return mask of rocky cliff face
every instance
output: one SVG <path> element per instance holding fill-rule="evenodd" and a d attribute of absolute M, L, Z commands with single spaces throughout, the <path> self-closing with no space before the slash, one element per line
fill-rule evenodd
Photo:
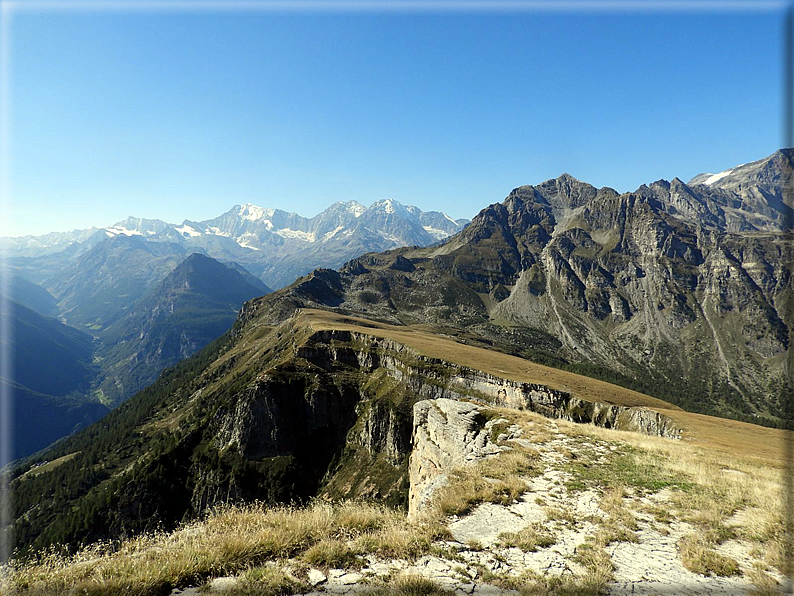
<path fill-rule="evenodd" d="M 421 485 L 438 486 L 437 471 L 499 451 L 487 438 L 493 423 L 484 420 L 480 412 L 487 405 L 534 411 L 555 418 L 675 438 L 682 432 L 666 415 L 644 409 L 588 402 L 542 385 L 515 382 L 438 359 L 427 357 L 394 340 L 343 330 L 314 331 L 299 345 L 294 346 L 294 359 L 285 367 L 260 375 L 234 398 L 234 403 L 216 410 L 206 431 L 212 442 L 206 447 L 226 463 L 227 473 L 218 474 L 213 458 L 194 463 L 195 490 L 191 498 L 192 511 L 200 512 L 220 501 L 246 499 L 288 500 L 318 494 L 328 498 L 376 498 L 404 504 L 409 458 Z M 422 489 L 411 489 L 414 502 L 422 501 Z M 290 474 L 288 489 L 280 484 Z"/>

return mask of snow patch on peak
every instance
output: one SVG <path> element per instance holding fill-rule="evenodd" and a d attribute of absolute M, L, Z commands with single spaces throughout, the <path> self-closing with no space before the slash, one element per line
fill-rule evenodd
<path fill-rule="evenodd" d="M 333 230 L 323 235 L 323 240 L 327 240 L 337 235 L 337 234 L 345 229 L 345 226 L 341 225 L 339 226 Z"/>
<path fill-rule="evenodd" d="M 203 234 L 192 227 L 186 224 L 180 227 L 176 227 L 175 230 L 181 234 L 186 237 L 195 237 L 200 236 Z"/>
<path fill-rule="evenodd" d="M 222 231 L 222 230 L 217 227 L 211 226 L 206 227 L 206 232 L 210 234 L 219 236 L 230 237 L 231 235 L 227 232 Z"/>
<path fill-rule="evenodd" d="M 248 203 L 239 206 L 238 215 L 243 218 L 251 221 L 255 221 L 265 219 L 272 217 L 274 210 L 272 209 L 267 209 Z"/>
<path fill-rule="evenodd" d="M 392 243 L 395 247 L 399 246 L 403 246 L 405 244 L 403 240 L 399 237 L 389 233 L 382 231 L 375 230 L 371 230 L 384 239 Z"/>
<path fill-rule="evenodd" d="M 402 206 L 396 201 L 392 199 L 383 199 L 377 201 L 371 205 L 370 209 L 379 209 L 383 211 L 388 214 L 393 214 L 397 212 L 397 208 Z"/>
<path fill-rule="evenodd" d="M 238 243 L 241 247 L 256 251 L 261 251 L 261 249 L 252 244 L 248 243 L 247 241 L 243 240 L 244 241 L 239 241 Z"/>
<path fill-rule="evenodd" d="M 123 226 L 116 224 L 118 225 L 110 226 L 104 229 L 109 236 L 125 235 L 123 236 L 132 236 L 134 235 L 141 236 L 143 235 L 140 231 L 136 230 L 131 230 Z"/>
<path fill-rule="evenodd" d="M 721 172 L 717 174 L 710 175 L 706 180 L 702 183 L 706 185 L 711 185 L 727 176 L 732 173 L 733 169 L 734 168 Z"/>
<path fill-rule="evenodd" d="M 459 226 L 458 222 L 457 222 L 444 212 L 442 212 L 443 217 L 452 223 L 457 226 Z"/>
<path fill-rule="evenodd" d="M 355 201 L 350 201 L 344 204 L 347 208 L 348 212 L 352 213 L 356 218 L 360 217 L 364 213 L 366 212 L 366 207 L 363 205 Z"/>
<path fill-rule="evenodd" d="M 298 230 L 293 230 L 288 228 L 284 228 L 274 232 L 278 235 L 284 238 L 298 239 L 309 242 L 315 242 L 315 234 Z"/>
<path fill-rule="evenodd" d="M 425 231 L 433 237 L 436 241 L 441 240 L 448 237 L 450 235 L 445 231 L 440 229 L 434 228 L 431 226 L 422 226 Z"/>

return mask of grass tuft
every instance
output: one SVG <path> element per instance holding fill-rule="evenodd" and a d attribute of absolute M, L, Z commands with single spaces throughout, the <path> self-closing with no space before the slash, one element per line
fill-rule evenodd
<path fill-rule="evenodd" d="M 360 562 L 357 557 L 355 552 L 343 541 L 334 539 L 324 539 L 310 547 L 302 554 L 301 558 L 307 563 L 312 566 L 327 569 L 335 568 L 338 569 L 347 569 L 355 567 L 360 567 Z"/>
<path fill-rule="evenodd" d="M 310 591 L 311 586 L 304 581 L 297 579 L 282 568 L 277 566 L 269 566 L 252 568 L 244 573 L 236 584 L 223 590 L 224 596 L 286 596 L 296 594 L 302 594 Z"/>
<path fill-rule="evenodd" d="M 691 534 L 683 537 L 679 540 L 679 550 L 682 563 L 688 570 L 701 575 L 711 575 L 725 577 L 740 575 L 741 573 L 738 563 L 732 558 L 721 555 L 710 548 L 711 543 L 699 534 Z"/>
<path fill-rule="evenodd" d="M 437 582 L 431 579 L 416 575 L 406 574 L 398 577 L 390 586 L 378 586 L 360 592 L 361 596 L 453 596 L 453 592 L 444 588 Z"/>
<path fill-rule="evenodd" d="M 527 448 L 515 448 L 486 459 L 473 466 L 455 470 L 450 473 L 450 483 L 440 490 L 434 498 L 435 516 L 437 520 L 452 515 L 464 515 L 472 510 L 479 504 L 487 502 L 506 505 L 515 501 L 528 488 L 524 478 L 538 474 L 537 451 Z"/>
<path fill-rule="evenodd" d="M 546 530 L 543 524 L 536 522 L 516 532 L 512 532 L 502 533 L 499 537 L 500 543 L 506 547 L 516 547 L 526 552 L 533 552 L 540 548 L 545 548 L 553 545 L 557 542 L 555 536 Z"/>

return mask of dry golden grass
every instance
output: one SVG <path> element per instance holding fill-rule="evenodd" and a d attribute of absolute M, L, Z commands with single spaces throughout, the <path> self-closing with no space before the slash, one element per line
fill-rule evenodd
<path fill-rule="evenodd" d="M 755 564 L 751 570 L 747 574 L 753 585 L 754 589 L 750 592 L 750 596 L 779 596 L 780 592 L 779 586 L 776 580 L 766 572 L 763 565 Z"/>
<path fill-rule="evenodd" d="M 445 527 L 425 521 L 417 525 L 410 525 L 405 522 L 405 517 L 400 517 L 401 523 L 390 524 L 374 532 L 364 534 L 355 540 L 354 548 L 359 553 L 370 553 L 389 558 L 410 559 L 429 552 L 433 541 L 442 539 L 449 538 L 449 531 Z"/>
<path fill-rule="evenodd" d="M 729 575 L 740 572 L 736 561 L 717 553 L 715 547 L 727 540 L 742 540 L 752 548 L 756 566 L 748 576 L 759 594 L 773 593 L 774 580 L 767 572 L 767 566 L 783 570 L 787 549 L 783 470 L 779 461 L 767 461 L 752 454 L 717 452 L 691 443 L 561 421 L 551 421 L 533 413 L 496 409 L 495 413 L 520 425 L 526 431 L 543 435 L 557 429 L 574 442 L 559 449 L 559 454 L 588 463 L 583 472 L 598 480 L 595 489 L 602 491 L 599 507 L 605 515 L 600 519 L 593 519 L 597 529 L 579 556 L 588 573 L 572 582 L 552 585 L 534 580 L 531 587 L 521 588 L 524 593 L 594 593 L 612 576 L 604 547 L 614 541 L 636 541 L 636 521 L 625 497 L 654 493 L 660 489 L 646 490 L 646 477 L 649 473 L 657 480 L 670 482 L 660 502 L 635 507 L 653 514 L 661 525 L 674 520 L 685 521 L 697 527 L 697 533 L 680 542 L 681 561 L 689 569 L 700 574 Z M 572 524 L 578 519 L 564 507 L 546 508 L 547 517 Z M 596 465 L 592 446 L 597 443 L 616 447 L 604 452 L 602 463 Z M 628 470 L 617 466 L 621 459 L 629 461 Z M 621 483 L 628 479 L 638 483 L 628 488 Z"/>
<path fill-rule="evenodd" d="M 297 578 L 290 572 L 279 565 L 251 568 L 241 575 L 233 586 L 225 587 L 222 592 L 226 596 L 286 596 L 305 593 L 311 590 L 309 583 Z"/>
<path fill-rule="evenodd" d="M 306 588 L 296 565 L 342 568 L 360 566 L 361 555 L 373 553 L 385 558 L 410 559 L 433 551 L 433 541 L 450 537 L 447 529 L 439 522 L 446 513 L 462 511 L 484 501 L 510 502 L 526 490 L 525 477 L 538 473 L 538 451 L 513 445 L 514 449 L 488 459 L 487 463 L 454 473 L 447 491 L 440 491 L 436 510 L 420 524 L 409 525 L 403 514 L 386 508 L 358 503 L 316 503 L 306 508 L 249 506 L 220 508 L 204 521 L 181 528 L 174 533 L 142 536 L 115 548 L 99 543 L 69 558 L 50 553 L 12 572 L 13 593 L 39 595 L 79 594 L 142 595 L 162 593 L 172 587 L 194 585 L 213 577 L 238 574 L 238 582 L 229 594 L 277 596 Z M 546 419 L 534 413 L 494 409 L 496 414 L 522 426 L 526 435 L 548 436 L 561 432 L 577 446 L 568 445 L 568 452 L 596 467 L 593 448 L 596 444 L 617 446 L 606 452 L 605 470 L 613 470 L 615 478 L 602 478 L 600 508 L 603 514 L 591 539 L 577 551 L 577 562 L 584 566 L 585 573 L 573 578 L 525 577 L 490 576 L 486 581 L 527 594 L 598 595 L 612 578 L 612 564 L 605 547 L 613 541 L 633 541 L 636 522 L 624 499 L 634 493 L 623 485 L 609 460 L 629 449 L 638 466 L 653 464 L 660 477 L 687 478 L 686 488 L 670 488 L 663 505 L 646 505 L 663 521 L 679 518 L 697 526 L 699 532 L 680 541 L 682 563 L 694 572 L 724 575 L 737 572 L 736 562 L 714 551 L 722 540 L 737 538 L 753 544 L 756 565 L 748 575 L 760 595 L 774 593 L 774 580 L 767 572 L 767 566 L 780 568 L 785 554 L 781 469 L 774 465 L 760 465 L 757 458 L 716 453 L 688 443 Z M 388 586 L 372 587 L 372 595 L 445 594 L 437 584 L 426 584 L 410 578 Z M 528 550 L 545 546 L 553 539 L 534 525 L 501 540 Z M 546 512 L 572 523 L 577 521 L 570 511 Z M 269 563 L 291 558 L 291 569 Z"/>
<path fill-rule="evenodd" d="M 606 514 L 606 518 L 599 521 L 597 531 L 595 535 L 595 543 L 602 547 L 615 542 L 637 542 L 636 534 L 637 524 L 635 519 L 630 510 L 625 505 L 623 501 L 625 490 L 622 486 L 606 489 L 600 501 L 600 509 Z"/>
<path fill-rule="evenodd" d="M 410 559 L 432 551 L 432 541 L 449 536 L 438 522 L 451 513 L 462 513 L 482 502 L 510 503 L 527 489 L 523 478 L 537 473 L 537 451 L 515 447 L 480 466 L 452 473 L 450 485 L 439 492 L 433 513 L 419 525 L 408 525 L 403 514 L 381 507 L 356 503 L 334 505 L 318 503 L 306 508 L 248 506 L 220 509 L 204 520 L 168 534 L 147 535 L 122 543 L 117 549 L 99 543 L 70 558 L 51 553 L 10 573 L 14 593 L 46 596 L 64 594 L 151 595 L 223 575 L 242 574 L 238 594 L 278 595 L 303 584 L 283 569 L 262 565 L 267 561 L 292 558 L 320 566 L 355 566 L 358 556 L 372 552 L 383 557 Z M 657 513 L 658 520 L 683 519 L 699 528 L 697 537 L 681 540 L 682 560 L 691 568 L 713 573 L 733 573 L 730 559 L 719 557 L 713 547 L 732 536 L 752 543 L 758 566 L 749 575 L 760 594 L 768 593 L 772 581 L 764 566 L 781 568 L 787 552 L 784 517 L 782 439 L 793 434 L 742 423 L 682 412 L 660 401 L 623 388 L 412 330 L 367 322 L 320 311 L 303 311 L 302 322 L 316 329 L 344 328 L 394 339 L 426 354 L 513 380 L 540 383 L 569 390 L 585 399 L 630 405 L 660 406 L 688 430 L 684 442 L 560 421 L 551 421 L 532 413 L 498 409 L 499 414 L 522 426 L 525 438 L 540 443 L 549 441 L 558 430 L 570 437 L 630 447 L 637 466 L 658 470 L 661 476 L 687 480 L 687 489 L 680 484 L 670 490 L 668 516 Z M 624 507 L 622 478 L 605 478 L 600 506 L 606 515 L 594 537 L 577 555 L 588 572 L 582 577 L 561 579 L 527 576 L 519 585 L 514 578 L 493 578 L 498 585 L 520 589 L 523 594 L 599 594 L 612 576 L 612 563 L 603 547 L 615 540 L 632 540 L 635 523 L 630 511 Z M 444 594 L 440 587 L 410 580 L 373 591 L 379 594 Z M 239 348 L 247 360 L 265 348 L 253 345 Z"/>
<path fill-rule="evenodd" d="M 740 574 L 739 565 L 734 559 L 719 554 L 712 549 L 712 542 L 697 534 L 690 534 L 681 538 L 679 545 L 680 556 L 683 564 L 690 571 L 703 575 L 712 575 L 726 577 Z"/>
<path fill-rule="evenodd" d="M 409 574 L 405 574 L 398 577 L 388 585 L 375 586 L 356 593 L 362 596 L 453 596 L 453 592 L 445 589 L 439 584 L 431 579 L 416 575 Z"/>
<path fill-rule="evenodd" d="M 739 570 L 734 561 L 715 552 L 714 548 L 724 540 L 738 539 L 750 544 L 758 565 L 783 569 L 788 547 L 785 516 L 784 469 L 780 460 L 760 458 L 757 451 L 745 454 L 738 450 L 715 451 L 702 445 L 650 436 L 558 421 L 559 429 L 569 435 L 587 436 L 593 439 L 633 446 L 634 456 L 639 465 L 658 465 L 660 475 L 672 478 L 686 478 L 689 484 L 687 489 L 670 490 L 668 500 L 662 505 L 646 507 L 662 524 L 674 519 L 690 522 L 698 528 L 697 534 L 681 542 L 681 559 L 687 568 L 698 573 L 731 574 Z M 761 569 L 747 575 L 761 595 L 767 593 L 774 580 Z M 609 501 L 602 500 L 601 507 L 609 510 Z"/>
<path fill-rule="evenodd" d="M 515 446 L 517 447 L 481 461 L 476 465 L 451 471 L 449 475 L 449 484 L 441 489 L 434 497 L 430 513 L 431 518 L 437 522 L 450 515 L 464 515 L 482 502 L 505 504 L 511 503 L 527 490 L 526 477 L 538 474 L 536 450 Z"/>
<path fill-rule="evenodd" d="M 526 552 L 533 552 L 540 548 L 545 548 L 551 546 L 556 543 L 556 538 L 548 529 L 545 523 L 536 522 L 527 526 L 516 532 L 510 532 L 502 533 L 499 537 L 499 541 L 503 546 L 510 547 L 516 547 Z"/>
<path fill-rule="evenodd" d="M 345 569 L 362 566 L 360 562 L 356 556 L 356 552 L 348 546 L 345 541 L 336 539 L 324 539 L 310 547 L 301 555 L 301 559 L 311 566 L 326 569 L 334 568 L 341 569 Z"/>
<path fill-rule="evenodd" d="M 749 423 L 682 411 L 666 411 L 665 413 L 686 430 L 683 439 L 693 445 L 733 455 L 741 455 L 749 460 L 761 460 L 757 463 L 767 463 L 775 462 L 784 467 L 785 441 L 794 441 L 794 432 L 764 427 Z"/>
<path fill-rule="evenodd" d="M 486 570 L 483 574 L 483 579 L 488 583 L 504 590 L 517 590 L 521 596 L 598 596 L 604 593 L 606 586 L 612 575 L 612 564 L 605 552 L 601 551 L 597 553 L 585 549 L 586 553 L 582 555 L 581 560 L 587 566 L 588 572 L 585 576 L 572 576 L 540 575 L 531 570 L 525 570 L 521 575 L 495 574 Z"/>
<path fill-rule="evenodd" d="M 579 521 L 580 521 L 571 510 L 565 507 L 544 507 L 544 512 L 548 520 L 561 523 L 575 528 Z"/>
<path fill-rule="evenodd" d="M 377 505 L 347 502 L 337 505 L 318 502 L 305 508 L 252 505 L 220 508 L 203 521 L 185 526 L 174 532 L 141 536 L 123 543 L 116 549 L 107 544 L 96 544 L 72 556 L 63 556 L 52 552 L 44 554 L 37 561 L 23 565 L 12 571 L 10 579 L 14 593 L 47 596 L 63 594 L 144 595 L 159 594 L 170 588 L 197 584 L 208 578 L 237 573 L 260 566 L 267 561 L 303 555 L 320 565 L 337 563 L 340 557 L 348 566 L 355 558 L 354 552 L 380 552 L 392 556 L 409 558 L 428 551 L 433 540 L 443 535 L 443 531 L 431 525 L 409 526 L 403 514 Z M 352 539 L 353 547 L 344 546 L 339 537 Z"/>

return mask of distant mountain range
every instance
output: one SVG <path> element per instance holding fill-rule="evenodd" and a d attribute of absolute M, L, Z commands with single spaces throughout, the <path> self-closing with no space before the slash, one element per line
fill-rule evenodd
<path fill-rule="evenodd" d="M 130 217 L 111 226 L 44 235 L 0 239 L 0 245 L 25 276 L 47 288 L 56 283 L 64 266 L 73 266 L 82 255 L 110 239 L 127 237 L 165 245 L 155 250 L 161 254 L 179 255 L 201 252 L 220 260 L 237 262 L 274 289 L 289 284 L 297 277 L 319 267 L 338 268 L 347 261 L 365 252 L 380 251 L 400 246 L 426 246 L 457 233 L 469 222 L 465 219 L 455 220 L 440 212 L 424 212 L 414 206 L 404 206 L 392 199 L 375 201 L 368 209 L 355 201 L 337 203 L 311 219 L 276 209 L 266 209 L 251 204 L 237 205 L 218 217 L 200 222 L 185 220 L 180 226 L 159 220 Z"/>
<path fill-rule="evenodd" d="M 789 267 L 792 153 L 788 148 L 762 160 L 695 177 L 689 182 L 660 180 L 623 195 L 608 187 L 597 189 L 566 174 L 538 185 L 515 188 L 504 202 L 485 207 L 471 223 L 386 200 L 366 208 L 354 202 L 336 204 L 314 218 L 241 204 L 215 219 L 174 225 L 160 221 L 129 218 L 110 227 L 36 237 L 0 239 L 16 272 L 15 297 L 27 296 L 28 305 L 94 335 L 89 393 L 84 393 L 84 403 L 114 406 L 154 380 L 158 372 L 195 352 L 230 325 L 243 301 L 269 292 L 262 278 L 278 286 L 291 275 L 317 268 L 314 272 L 254 304 L 270 325 L 280 323 L 301 305 L 330 308 L 403 324 L 427 323 L 447 333 L 473 338 L 531 358 L 615 380 L 693 409 L 775 422 L 782 418 L 781 384 L 785 384 L 791 317 L 785 305 L 794 293 Z"/>

